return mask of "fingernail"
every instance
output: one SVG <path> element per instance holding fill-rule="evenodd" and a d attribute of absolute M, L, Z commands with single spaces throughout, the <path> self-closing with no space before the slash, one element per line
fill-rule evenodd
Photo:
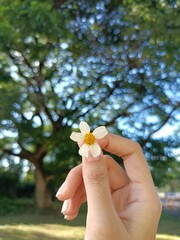
<path fill-rule="evenodd" d="M 86 158 L 87 161 L 91 161 L 90 162 L 99 160 L 100 156 L 94 157 L 90 152 Z"/>
<path fill-rule="evenodd" d="M 57 199 L 63 192 L 65 187 L 65 182 L 64 182 L 59 189 L 56 194 Z"/>
<path fill-rule="evenodd" d="M 87 161 L 96 161 L 100 159 L 101 154 L 96 157 L 95 157 L 90 153 L 92 152 L 89 152 L 87 157 L 86 158 Z"/>
<path fill-rule="evenodd" d="M 67 200 L 65 200 L 62 207 L 61 212 L 63 214 L 67 212 L 69 204 L 69 201 Z M 65 216 L 66 216 L 66 215 L 65 214 Z"/>

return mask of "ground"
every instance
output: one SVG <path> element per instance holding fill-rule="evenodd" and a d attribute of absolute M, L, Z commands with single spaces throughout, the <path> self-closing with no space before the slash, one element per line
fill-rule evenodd
<path fill-rule="evenodd" d="M 78 217 L 75 221 L 69 222 L 63 219 L 63 217 L 60 213 L 60 209 L 61 207 L 59 203 L 56 203 L 54 207 L 50 209 L 46 210 L 37 210 L 33 208 L 22 209 L 17 212 L 17 204 L 15 209 L 11 213 L 1 214 L 0 219 L 0 240 L 41 240 L 39 239 L 48 240 L 83 240 L 84 238 L 85 227 L 86 211 L 86 207 L 83 207 Z M 175 216 L 171 214 L 173 211 L 163 211 L 157 235 L 156 240 L 180 240 L 180 215 L 175 214 Z M 19 203 L 19 207 L 20 206 L 24 205 Z"/>

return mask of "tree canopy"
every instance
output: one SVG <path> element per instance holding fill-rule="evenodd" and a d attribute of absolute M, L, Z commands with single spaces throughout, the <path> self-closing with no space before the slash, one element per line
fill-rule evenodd
<path fill-rule="evenodd" d="M 28 160 L 34 164 L 37 174 L 36 179 L 43 179 L 46 189 L 48 168 L 44 167 L 44 162 L 50 166 L 70 167 L 77 163 L 78 158 L 75 145 L 68 140 L 72 128 L 76 128 L 80 120 L 85 120 L 95 127 L 99 125 L 106 125 L 111 131 L 139 141 L 144 149 L 155 179 L 156 183 L 161 184 L 157 177 L 158 166 L 162 167 L 161 180 L 167 175 L 168 170 L 175 161 L 172 151 L 178 144 L 177 132 L 172 135 L 167 135 L 160 139 L 155 139 L 155 134 L 167 124 L 176 125 L 178 121 L 179 59 L 179 29 L 180 17 L 178 13 L 179 1 L 167 0 L 158 1 L 106 0 L 91 1 L 79 0 L 75 1 L 55 0 L 38 1 L 34 0 L 13 0 L 0 0 L 0 103 L 0 152 L 3 157 L 14 156 Z"/>

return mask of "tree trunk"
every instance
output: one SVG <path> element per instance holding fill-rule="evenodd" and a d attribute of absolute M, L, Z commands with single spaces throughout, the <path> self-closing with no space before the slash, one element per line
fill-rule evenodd
<path fill-rule="evenodd" d="M 35 170 L 36 186 L 36 190 L 35 194 L 36 202 L 36 206 L 39 208 L 47 208 L 51 206 L 52 200 L 49 192 L 47 187 L 47 183 L 45 175 L 44 175 L 42 167 L 37 167 L 37 165 Z"/>

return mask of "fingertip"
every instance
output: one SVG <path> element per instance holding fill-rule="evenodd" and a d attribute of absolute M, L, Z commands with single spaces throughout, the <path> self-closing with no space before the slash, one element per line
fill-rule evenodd
<path fill-rule="evenodd" d="M 89 152 L 87 157 L 84 157 L 84 161 L 92 162 L 100 160 L 100 159 L 102 156 L 102 152 L 100 149 L 100 154 L 98 154 L 98 155 L 94 157 L 90 151 Z"/>
<path fill-rule="evenodd" d="M 81 164 L 71 169 L 71 170 L 68 174 L 64 182 L 59 189 L 56 194 L 56 198 L 59 200 L 64 201 L 64 200 L 72 198 L 78 189 L 82 184 L 83 183 L 82 176 L 82 166 Z"/>
<path fill-rule="evenodd" d="M 56 196 L 57 199 L 62 201 L 65 200 L 66 186 L 65 181 L 58 190 L 55 196 Z"/>
<path fill-rule="evenodd" d="M 98 143 L 102 149 L 106 149 L 109 143 L 109 138 L 111 134 L 112 133 L 108 133 L 106 136 L 101 139 L 96 140 L 98 141 Z"/>
<path fill-rule="evenodd" d="M 58 200 L 63 201 L 63 199 L 61 195 L 62 194 L 57 192 L 55 196 Z"/>
<path fill-rule="evenodd" d="M 61 213 L 63 214 L 65 219 L 68 220 L 72 220 L 76 218 L 78 214 L 79 210 L 79 207 L 81 206 L 75 205 L 73 204 L 73 200 L 71 199 L 67 199 L 69 200 L 65 200 L 62 206 Z"/>
<path fill-rule="evenodd" d="M 124 162 L 125 169 L 130 180 L 134 182 L 146 182 L 153 181 L 152 180 L 148 166 L 140 144 L 134 141 L 127 138 L 125 138 L 121 136 L 113 134 L 108 134 L 107 136 L 102 139 L 99 143 L 101 147 L 107 151 L 112 153 L 122 158 Z"/>
<path fill-rule="evenodd" d="M 70 221 L 74 220 L 77 216 L 79 214 L 75 214 L 73 215 L 64 215 L 64 219 Z"/>

